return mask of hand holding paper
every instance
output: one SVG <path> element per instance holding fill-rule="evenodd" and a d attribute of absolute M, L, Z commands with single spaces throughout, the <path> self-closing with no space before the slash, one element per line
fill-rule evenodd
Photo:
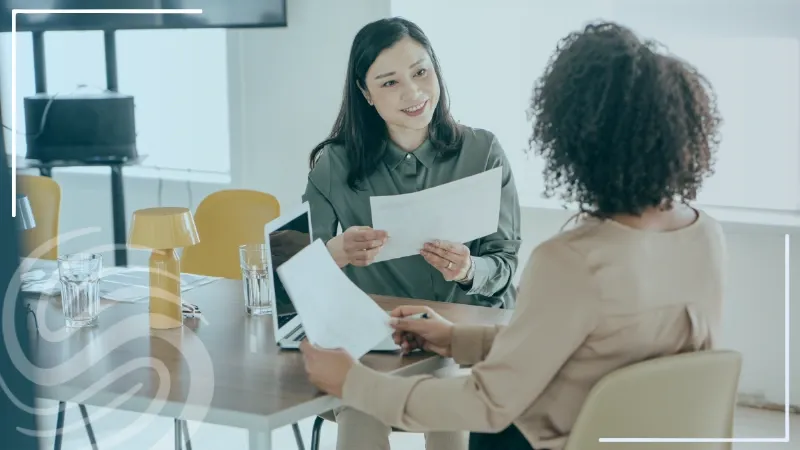
<path fill-rule="evenodd" d="M 498 167 L 479 174 L 421 191 L 408 194 L 388 196 L 375 196 L 370 198 L 373 227 L 388 232 L 389 238 L 375 259 L 377 262 L 419 254 L 425 243 L 437 240 L 464 243 L 489 235 L 497 231 L 500 211 L 502 168 Z"/>
<path fill-rule="evenodd" d="M 341 348 L 345 350 L 354 358 L 360 358 L 390 336 L 394 331 L 389 325 L 389 315 L 349 279 L 336 264 L 321 240 L 316 240 L 278 268 L 277 272 L 302 321 L 305 332 L 310 342 L 320 347 L 330 349 Z"/>
<path fill-rule="evenodd" d="M 386 233 L 381 230 L 376 230 L 369 227 L 361 226 L 351 226 L 340 235 L 335 237 L 329 242 L 328 247 L 329 251 L 339 266 L 343 266 L 349 264 L 355 266 L 366 266 L 372 263 L 375 257 L 379 252 L 386 241 L 387 237 Z"/>
<path fill-rule="evenodd" d="M 426 243 L 423 249 L 420 253 L 427 262 L 441 273 L 445 280 L 450 281 L 461 280 L 466 276 L 472 264 L 470 251 L 465 245 L 444 241 L 438 241 L 431 243 Z"/>

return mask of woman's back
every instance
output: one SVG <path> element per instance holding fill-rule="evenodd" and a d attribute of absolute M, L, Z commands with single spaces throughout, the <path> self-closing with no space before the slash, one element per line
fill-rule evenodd
<path fill-rule="evenodd" d="M 582 309 L 592 328 L 540 396 L 519 420 L 527 424 L 536 423 L 535 431 L 540 448 L 556 448 L 569 432 L 590 390 L 602 377 L 619 368 L 651 358 L 711 348 L 718 336 L 722 302 L 725 249 L 724 238 L 719 224 L 700 211 L 695 222 L 679 230 L 667 232 L 645 231 L 629 227 L 613 220 L 588 219 L 573 229 L 558 234 L 541 245 L 537 252 L 551 255 L 564 262 L 561 273 L 550 273 L 546 288 L 553 294 L 545 295 L 537 289 L 537 283 L 529 283 L 523 278 L 519 299 L 522 305 L 526 294 L 532 297 L 531 309 L 545 311 L 565 307 Z M 558 292 L 560 286 L 569 286 L 564 293 L 583 297 L 575 301 L 562 301 Z M 553 346 L 569 345 L 570 340 L 559 335 Z M 534 359 L 548 357 L 544 355 L 531 355 Z"/>

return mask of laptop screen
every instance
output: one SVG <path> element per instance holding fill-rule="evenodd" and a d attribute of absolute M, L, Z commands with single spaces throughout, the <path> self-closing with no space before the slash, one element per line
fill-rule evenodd
<path fill-rule="evenodd" d="M 291 258 L 301 250 L 312 243 L 309 227 L 309 212 L 304 212 L 269 235 L 272 265 L 272 277 L 275 292 L 274 307 L 278 317 L 279 328 L 296 315 L 295 309 L 276 271 L 278 267 Z"/>

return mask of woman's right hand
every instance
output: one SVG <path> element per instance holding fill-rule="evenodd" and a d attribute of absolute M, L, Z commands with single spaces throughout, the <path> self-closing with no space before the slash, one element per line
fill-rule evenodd
<path fill-rule="evenodd" d="M 372 263 L 380 250 L 386 242 L 388 235 L 385 231 L 377 230 L 364 226 L 354 226 L 349 228 L 341 234 L 328 241 L 327 247 L 332 256 L 339 266 L 343 267 L 349 264 L 356 266 L 366 266 Z"/>
<path fill-rule="evenodd" d="M 402 306 L 395 309 L 390 313 L 391 319 L 390 324 L 395 330 L 393 337 L 396 344 L 400 345 L 406 354 L 416 349 L 421 349 L 439 354 L 444 357 L 452 356 L 451 348 L 453 324 L 439 315 L 429 307 L 421 306 Z M 406 317 L 422 313 L 427 314 L 428 319 L 406 319 Z"/>

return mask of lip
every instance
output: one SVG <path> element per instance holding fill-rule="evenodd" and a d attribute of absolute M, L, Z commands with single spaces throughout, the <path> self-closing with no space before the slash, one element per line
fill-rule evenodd
<path fill-rule="evenodd" d="M 405 114 L 412 117 L 418 116 L 424 112 L 429 101 L 429 99 L 426 99 L 425 101 L 421 103 L 416 105 L 412 105 L 409 109 L 417 106 L 421 106 L 416 110 L 412 112 L 409 112 L 404 109 L 400 110 Z"/>

